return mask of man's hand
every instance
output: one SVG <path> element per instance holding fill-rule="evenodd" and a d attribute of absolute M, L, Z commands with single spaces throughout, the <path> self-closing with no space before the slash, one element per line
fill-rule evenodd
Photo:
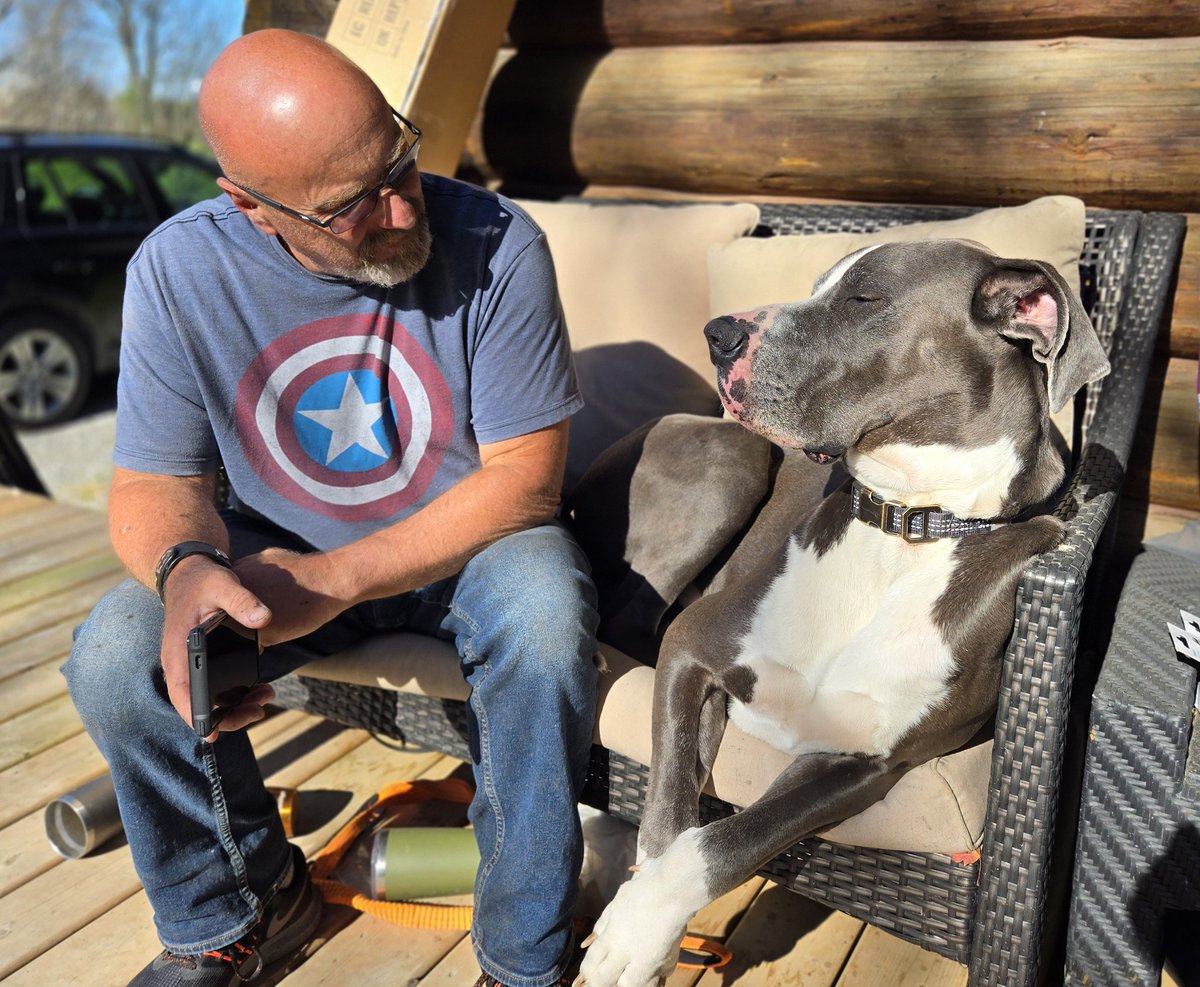
<path fill-rule="evenodd" d="M 338 591 L 337 574 L 327 555 L 317 552 L 302 554 L 278 548 L 270 548 L 258 553 L 238 559 L 232 570 L 245 586 L 252 588 L 256 597 L 270 606 L 271 620 L 259 634 L 259 642 L 265 646 L 297 638 L 313 631 L 334 619 L 356 601 L 344 598 Z"/>
<path fill-rule="evenodd" d="M 178 563 L 166 582 L 164 631 L 160 658 L 171 703 L 190 728 L 192 723 L 187 648 L 189 632 L 218 610 L 224 610 L 232 621 L 247 631 L 249 636 L 272 621 L 271 611 L 229 570 L 202 556 L 191 556 Z M 237 707 L 231 708 L 208 740 L 214 740 L 218 732 L 239 730 L 265 716 L 263 705 L 275 696 L 270 684 L 262 683 L 251 690 Z"/>

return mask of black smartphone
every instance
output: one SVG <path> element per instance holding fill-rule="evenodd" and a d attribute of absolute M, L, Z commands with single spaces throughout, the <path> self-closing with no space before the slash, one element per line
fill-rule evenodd
<path fill-rule="evenodd" d="M 227 709 L 238 704 L 248 691 L 261 680 L 258 648 L 256 642 L 240 635 L 227 625 L 225 611 L 217 611 L 202 624 L 192 629 L 188 638 L 188 660 L 192 723 L 195 734 L 206 738 L 216 729 Z"/>

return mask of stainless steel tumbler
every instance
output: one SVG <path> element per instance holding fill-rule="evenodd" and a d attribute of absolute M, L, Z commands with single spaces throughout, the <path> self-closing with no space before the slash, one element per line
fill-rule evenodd
<path fill-rule="evenodd" d="M 111 776 L 107 772 L 92 781 L 51 801 L 46 807 L 44 814 L 45 830 L 52 848 L 65 859 L 78 859 L 118 834 L 123 829 Z"/>

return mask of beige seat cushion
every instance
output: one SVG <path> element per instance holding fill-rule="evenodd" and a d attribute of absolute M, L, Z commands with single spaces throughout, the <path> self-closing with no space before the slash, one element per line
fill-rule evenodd
<path fill-rule="evenodd" d="M 517 200 L 545 232 L 556 269 L 559 289 L 573 349 L 633 341 L 651 341 L 710 381 L 714 377 L 702 329 L 708 320 L 708 277 L 705 255 L 710 247 L 727 244 L 751 231 L 759 221 L 759 208 L 749 203 L 673 205 L 651 205 L 616 203 L 566 203 Z"/>
<path fill-rule="evenodd" d="M 821 835 L 842 844 L 924 852 L 970 852 L 981 843 L 992 747 L 990 742 L 925 763 L 904 776 L 884 800 Z M 465 700 L 469 691 L 461 676 L 457 654 L 449 643 L 405 632 L 371 638 L 336 656 L 305 666 L 303 675 L 450 699 Z M 601 646 L 607 668 L 601 675 L 595 742 L 644 764 L 649 764 L 654 670 L 607 646 Z M 789 762 L 791 758 L 729 725 L 707 790 L 734 805 L 746 805 L 758 797 Z"/>
<path fill-rule="evenodd" d="M 1042 260 L 1053 264 L 1078 296 L 1079 290 L 1079 261 L 1085 234 L 1085 209 L 1083 201 L 1069 196 L 1047 196 L 1019 206 L 990 209 L 961 219 L 905 225 L 867 234 L 837 233 L 747 238 L 710 248 L 708 255 L 710 316 L 729 314 L 766 304 L 800 301 L 810 296 L 814 280 L 844 257 L 860 248 L 880 243 L 933 238 L 954 238 L 978 241 L 1002 257 Z M 1069 403 L 1052 417 L 1068 443 L 1073 438 L 1073 404 Z"/>

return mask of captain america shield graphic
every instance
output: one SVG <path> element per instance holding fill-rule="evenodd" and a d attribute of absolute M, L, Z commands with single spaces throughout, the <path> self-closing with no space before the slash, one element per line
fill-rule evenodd
<path fill-rule="evenodd" d="M 382 316 L 360 315 L 319 320 L 293 329 L 263 350 L 241 378 L 236 405 L 237 428 L 248 461 L 265 482 L 280 495 L 315 512 L 344 521 L 372 521 L 391 518 L 416 502 L 429 486 L 453 432 L 454 410 L 449 388 L 435 363 L 400 324 Z"/>

